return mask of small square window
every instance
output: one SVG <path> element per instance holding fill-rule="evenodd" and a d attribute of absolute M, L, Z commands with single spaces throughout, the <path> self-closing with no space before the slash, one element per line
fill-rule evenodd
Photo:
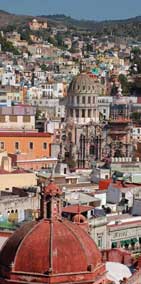
<path fill-rule="evenodd" d="M 4 115 L 0 115 L 0 122 L 3 122 L 1 123 L 5 122 L 5 116 Z"/>
<path fill-rule="evenodd" d="M 24 123 L 28 123 L 32 120 L 31 119 L 29 115 L 25 115 L 27 116 L 23 116 L 23 121 Z"/>
<path fill-rule="evenodd" d="M 12 122 L 17 122 L 17 116 L 15 115 L 10 115 L 9 117 L 9 121 Z"/>

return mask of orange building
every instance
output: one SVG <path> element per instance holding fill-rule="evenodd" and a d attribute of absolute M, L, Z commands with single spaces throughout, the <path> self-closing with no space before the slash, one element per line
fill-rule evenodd
<path fill-rule="evenodd" d="M 0 150 L 6 150 L 7 152 L 12 154 L 17 153 L 23 153 L 32 154 L 32 157 L 37 158 L 46 157 L 50 157 L 51 153 L 52 134 L 48 133 L 26 132 L 0 132 Z"/>

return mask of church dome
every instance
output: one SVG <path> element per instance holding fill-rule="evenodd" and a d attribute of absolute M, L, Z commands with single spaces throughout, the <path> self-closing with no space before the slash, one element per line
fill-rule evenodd
<path fill-rule="evenodd" d="M 57 185 L 51 181 L 48 186 L 44 188 L 44 192 L 41 191 L 41 196 L 43 203 L 41 207 L 41 212 L 43 209 L 43 218 L 37 221 L 29 222 L 25 224 L 14 233 L 6 242 L 3 246 L 0 252 L 0 283 L 31 283 L 76 283 L 76 279 L 78 283 L 85 283 L 94 282 L 97 277 L 105 275 L 105 266 L 101 260 L 101 254 L 95 243 L 85 230 L 81 229 L 79 225 L 61 218 L 60 211 L 61 201 L 58 192 L 59 189 Z M 98 283 L 101 283 L 101 277 Z M 46 218 L 48 214 L 50 217 Z"/>
<path fill-rule="evenodd" d="M 32 20 L 33 23 L 37 23 L 37 20 L 35 19 Z"/>
<path fill-rule="evenodd" d="M 14 273 L 19 271 L 26 273 L 30 273 L 49 274 L 51 270 L 53 274 L 67 273 L 86 272 L 91 268 L 93 270 L 97 268 L 101 263 L 101 255 L 95 243 L 88 234 L 76 224 L 66 220 L 53 220 L 43 219 L 38 222 L 31 222 L 24 225 L 19 229 L 11 236 L 3 247 L 0 253 L 0 274 L 4 276 L 6 273 L 14 271 Z M 13 271 L 8 271 L 11 269 Z"/>
<path fill-rule="evenodd" d="M 96 83 L 94 79 L 95 78 L 90 77 L 89 75 L 85 73 L 82 73 L 78 75 L 71 81 L 68 91 L 68 94 L 74 93 L 75 94 L 88 94 L 86 93 L 90 94 L 93 93 L 95 89 L 95 85 Z"/>

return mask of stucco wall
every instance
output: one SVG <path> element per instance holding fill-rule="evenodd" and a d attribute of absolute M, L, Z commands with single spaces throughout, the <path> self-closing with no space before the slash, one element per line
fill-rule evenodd
<path fill-rule="evenodd" d="M 0 177 L 0 190 L 4 190 L 6 188 L 12 189 L 12 187 L 29 187 L 37 185 L 37 181 L 36 176 L 34 173 L 22 173 L 20 174 L 1 174 Z"/>

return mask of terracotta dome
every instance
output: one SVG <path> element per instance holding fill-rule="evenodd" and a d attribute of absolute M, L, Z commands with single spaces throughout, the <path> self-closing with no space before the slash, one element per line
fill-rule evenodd
<path fill-rule="evenodd" d="M 85 272 L 89 271 L 90 267 L 93 270 L 97 268 L 101 263 L 101 255 L 96 245 L 89 235 L 82 229 L 78 225 L 73 223 L 66 220 L 52 220 L 42 219 L 41 221 L 28 223 L 24 225 L 19 229 L 11 236 L 3 247 L 0 253 L 0 274 L 3 275 L 7 272 L 11 270 L 15 272 L 37 273 L 44 274 L 48 274 L 51 270 L 53 274 L 68 273 Z"/>
<path fill-rule="evenodd" d="M 50 182 L 48 186 L 44 188 L 44 195 L 41 195 L 43 203 L 41 207 L 43 211 L 43 219 L 36 221 L 26 223 L 13 234 L 6 242 L 3 246 L 0 252 L 0 284 L 7 283 L 11 284 L 16 283 L 21 283 L 25 284 L 30 283 L 51 283 L 55 284 L 66 283 L 96 283 L 93 281 L 98 279 L 97 284 L 100 284 L 105 274 L 105 266 L 102 262 L 100 252 L 95 243 L 88 234 L 87 232 L 81 229 L 79 225 L 65 219 L 61 219 L 60 210 L 61 202 L 60 198 L 61 191 L 55 183 Z"/>

